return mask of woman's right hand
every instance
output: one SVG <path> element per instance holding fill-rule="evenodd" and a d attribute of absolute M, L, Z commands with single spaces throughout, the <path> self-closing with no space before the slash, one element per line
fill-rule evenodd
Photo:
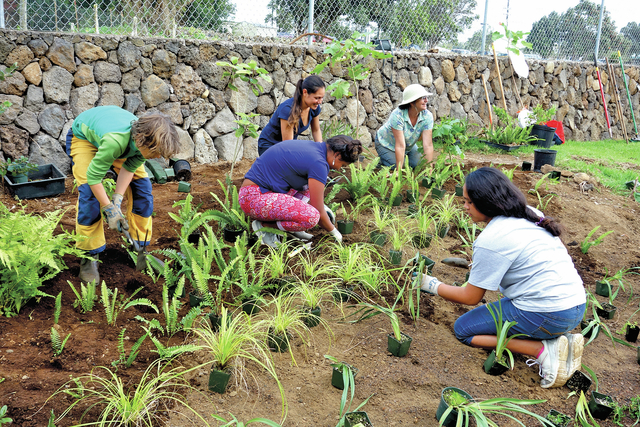
<path fill-rule="evenodd" d="M 330 234 L 334 237 L 337 242 L 342 243 L 343 238 L 341 233 L 337 230 L 337 228 L 332 229 L 334 230 L 329 231 L 329 235 Z"/>

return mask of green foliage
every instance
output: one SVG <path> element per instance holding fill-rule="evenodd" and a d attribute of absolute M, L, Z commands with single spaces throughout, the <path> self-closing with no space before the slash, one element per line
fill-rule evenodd
<path fill-rule="evenodd" d="M 503 322 L 503 316 L 501 302 L 499 299 L 499 307 L 497 311 L 489 304 L 485 305 L 490 313 L 494 321 L 496 328 L 496 334 L 497 342 L 495 352 L 497 361 L 504 364 L 512 369 L 514 365 L 514 360 L 512 352 L 507 347 L 508 343 L 513 339 L 521 336 L 525 336 L 525 334 L 514 334 L 509 336 L 509 330 L 518 323 L 515 321 L 509 321 Z"/>
<path fill-rule="evenodd" d="M 2 405 L 4 406 L 0 407 L 0 426 L 4 425 L 2 424 L 12 423 L 13 420 L 5 415 L 7 415 L 7 405 Z"/>
<path fill-rule="evenodd" d="M 212 192 L 210 193 L 213 198 L 223 209 L 210 211 L 210 216 L 215 220 L 220 222 L 220 228 L 227 228 L 233 230 L 250 230 L 251 222 L 251 218 L 245 214 L 239 204 L 238 193 L 237 187 L 233 185 L 226 187 L 219 179 L 218 182 L 222 189 L 225 196 L 224 201 L 220 199 L 218 195 Z"/>
<path fill-rule="evenodd" d="M 97 300 L 96 290 L 97 284 L 94 282 L 90 282 L 86 285 L 82 283 L 80 285 L 80 292 L 77 291 L 73 284 L 69 281 L 67 281 L 76 296 L 76 299 L 73 304 L 74 308 L 79 307 L 81 308 L 81 312 L 84 313 L 92 311 L 96 298 Z"/>
<path fill-rule="evenodd" d="M 125 310 L 131 307 L 138 306 L 146 306 L 151 308 L 158 314 L 158 309 L 148 298 L 142 298 L 132 299 L 136 294 L 143 289 L 142 287 L 133 292 L 129 297 L 126 297 L 122 294 L 118 295 L 118 289 L 116 288 L 113 290 L 109 289 L 104 281 L 102 281 L 101 290 L 101 301 L 105 309 L 105 313 L 108 324 L 112 326 L 115 325 L 118 315 Z"/>
<path fill-rule="evenodd" d="M 186 198 L 175 202 L 172 207 L 174 208 L 178 207 L 180 208 L 177 215 L 172 212 L 168 212 L 168 215 L 181 226 L 180 238 L 186 241 L 190 235 L 207 222 L 211 220 L 211 209 L 204 212 L 197 212 L 201 204 L 195 207 L 192 204 L 193 197 L 191 194 L 187 194 Z"/>
<path fill-rule="evenodd" d="M 351 407 L 355 393 L 355 382 L 354 378 L 355 374 L 355 368 L 348 364 L 343 362 L 339 362 L 336 358 L 330 355 L 324 355 L 325 358 L 332 362 L 331 366 L 341 372 L 343 376 L 343 383 L 344 387 L 340 403 L 340 410 L 339 421 L 336 427 L 340 427 L 344 426 L 344 417 L 346 413 L 351 412 Z M 357 411 L 365 405 L 374 394 L 372 394 L 352 411 Z"/>
<path fill-rule="evenodd" d="M 0 81 L 5 81 L 6 78 L 12 76 L 13 72 L 17 69 L 17 63 L 14 63 L 13 65 L 5 69 L 4 71 L 0 70 Z M 0 115 L 4 113 L 7 109 L 11 107 L 12 103 L 9 101 L 5 101 L 0 104 Z M 4 175 L 1 163 L 0 165 L 0 179 Z M 2 423 L 0 418 L 0 420 L 0 426 Z"/>
<path fill-rule="evenodd" d="M 50 335 L 51 341 L 54 357 L 58 356 L 63 352 L 65 344 L 72 334 L 70 332 L 62 341 L 59 333 L 55 327 L 52 327 Z"/>
<path fill-rule="evenodd" d="M 614 231 L 612 230 L 604 233 L 594 240 L 590 240 L 600 227 L 600 224 L 590 231 L 582 242 L 581 241 L 580 248 L 582 253 L 587 254 L 589 249 L 593 246 L 599 245 L 607 235 L 611 234 Z"/>
<path fill-rule="evenodd" d="M 223 73 L 223 79 L 228 78 L 232 81 L 227 85 L 231 90 L 236 91 L 239 89 L 232 83 L 235 79 L 239 79 L 249 84 L 253 92 L 258 97 L 264 90 L 259 80 L 259 77 L 270 84 L 272 80 L 266 69 L 259 67 L 255 60 L 250 60 L 249 62 L 245 63 L 240 62 L 238 57 L 230 57 L 230 62 L 220 61 L 216 62 L 217 66 L 228 68 Z"/>
<path fill-rule="evenodd" d="M 103 179 L 102 184 L 106 193 L 108 198 L 111 199 L 115 190 L 116 186 L 116 182 L 114 180 L 110 178 L 105 178 L 107 179 Z"/>
<path fill-rule="evenodd" d="M 235 4 L 229 0 L 196 0 L 191 2 L 185 2 L 186 6 L 181 11 L 181 17 L 179 20 L 181 26 L 190 27 L 197 27 L 195 28 L 185 28 L 188 32 L 188 38 L 204 38 L 202 30 L 211 30 L 219 32 L 225 32 L 225 25 L 227 21 L 232 20 L 236 10 Z"/>
<path fill-rule="evenodd" d="M 537 414 L 522 407 L 525 405 L 533 405 L 546 402 L 546 400 L 526 400 L 500 397 L 481 401 L 473 400 L 454 406 L 449 406 L 440 419 L 439 425 L 442 426 L 444 421 L 454 409 L 458 413 L 456 426 L 461 427 L 470 425 L 470 420 L 474 419 L 477 426 L 496 427 L 500 425 L 487 417 L 487 414 L 495 414 L 503 416 L 510 419 L 519 425 L 525 427 L 531 426 L 530 422 L 526 424 L 515 418 L 515 414 L 525 415 L 534 419 L 544 426 L 548 426 L 549 422 L 544 417 Z"/>
<path fill-rule="evenodd" d="M 508 50 L 518 55 L 520 54 L 520 49 L 528 48 L 532 48 L 532 44 L 524 40 L 525 36 L 530 34 L 529 32 L 515 31 L 509 30 L 506 24 L 500 23 L 503 28 L 503 32 L 495 31 L 492 35 L 492 39 L 495 43 L 495 41 L 505 37 L 507 41 L 507 50 Z"/>
<path fill-rule="evenodd" d="M 531 130 L 530 126 L 523 128 L 519 126 L 516 119 L 512 117 L 502 108 L 494 106 L 495 115 L 504 123 L 504 127 L 497 126 L 484 129 L 484 133 L 487 140 L 493 143 L 503 145 L 522 145 L 536 140 L 536 137 L 530 134 Z"/>
<path fill-rule="evenodd" d="M 63 270 L 67 268 L 63 260 L 64 256 L 68 254 L 81 256 L 82 252 L 72 245 L 74 239 L 72 235 L 65 231 L 54 235 L 56 227 L 65 212 L 58 210 L 46 213 L 41 216 L 26 213 L 22 207 L 10 211 L 0 202 L 0 310 L 5 316 L 10 317 L 18 314 L 20 310 L 30 299 L 51 296 L 39 290 L 44 282 L 56 276 Z"/>
<path fill-rule="evenodd" d="M 27 174 L 32 171 L 38 170 L 38 165 L 34 163 L 29 162 L 28 157 L 22 156 L 18 158 L 13 160 L 10 158 L 3 162 L 0 162 L 0 178 L 8 173 L 10 175 L 14 176 L 19 175 L 23 175 Z M 0 104 L 0 110 L 2 110 L 2 104 Z"/>
<path fill-rule="evenodd" d="M 580 395 L 576 407 L 576 425 L 578 424 L 583 427 L 599 427 L 599 425 L 594 418 L 590 412 L 588 403 L 583 391 L 580 391 Z"/>
<path fill-rule="evenodd" d="M 265 424 L 270 427 L 280 427 L 281 425 L 275 422 L 268 419 L 258 417 L 251 419 L 246 422 L 242 422 L 237 419 L 234 414 L 228 413 L 232 418 L 230 421 L 218 415 L 212 414 L 212 417 L 218 421 L 226 423 L 219 426 L 220 427 L 244 427 L 250 424 L 256 423 L 260 423 Z"/>
<path fill-rule="evenodd" d="M 132 365 L 140 351 L 140 347 L 148 335 L 148 333 L 146 333 L 137 340 L 131 348 L 129 355 L 127 357 L 126 351 L 125 344 L 124 346 L 126 328 L 123 328 L 118 336 L 118 347 L 119 359 L 112 362 L 112 366 L 117 367 L 118 364 L 124 364 L 128 368 Z"/>
<path fill-rule="evenodd" d="M 395 308 L 400 300 L 401 302 L 404 291 L 403 287 L 398 294 L 393 305 L 384 307 L 373 303 L 361 302 L 357 305 L 360 309 L 352 313 L 347 317 L 356 316 L 360 316 L 351 323 L 356 323 L 370 318 L 380 314 L 384 314 L 389 318 L 394 336 L 397 341 L 403 341 L 400 325 L 400 321 L 396 312 L 400 310 Z"/>
<path fill-rule="evenodd" d="M 533 109 L 529 118 L 533 123 L 538 124 L 542 124 L 547 122 L 551 120 L 555 116 L 556 110 L 555 105 L 550 108 L 546 108 L 541 104 L 537 104 Z"/>
<path fill-rule="evenodd" d="M 361 164 L 357 163 L 353 163 L 349 164 L 350 176 L 344 175 L 342 181 L 334 186 L 346 190 L 349 194 L 352 200 L 358 201 L 366 195 L 374 182 L 376 182 L 377 175 L 376 170 L 379 161 L 378 157 L 363 168 Z"/>
<path fill-rule="evenodd" d="M 54 324 L 58 324 L 60 314 L 61 314 L 62 294 L 62 292 L 59 292 L 55 299 L 54 308 L 53 319 L 54 317 Z"/>
<path fill-rule="evenodd" d="M 322 136 L 325 141 L 330 138 L 337 135 L 346 135 L 351 137 L 357 140 L 357 129 L 350 125 L 350 123 L 334 118 L 332 119 L 327 121 L 322 122 L 320 128 L 321 126 Z"/>

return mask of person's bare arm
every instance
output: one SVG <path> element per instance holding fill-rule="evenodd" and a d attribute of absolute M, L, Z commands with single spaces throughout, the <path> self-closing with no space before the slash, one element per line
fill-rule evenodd
<path fill-rule="evenodd" d="M 290 140 L 294 139 L 294 135 L 293 128 L 289 123 L 288 121 L 284 119 L 280 119 L 281 132 L 283 139 L 283 141 Z"/>
<path fill-rule="evenodd" d="M 324 195 L 325 185 L 321 182 L 315 179 L 310 178 L 308 182 L 309 187 L 310 191 L 310 204 L 318 210 L 320 214 L 319 224 L 324 230 L 330 231 L 335 228 L 331 222 L 324 208 Z"/>
<path fill-rule="evenodd" d="M 315 142 L 322 142 L 322 132 L 320 126 L 319 118 L 316 115 L 311 122 L 311 131 L 313 138 Z"/>

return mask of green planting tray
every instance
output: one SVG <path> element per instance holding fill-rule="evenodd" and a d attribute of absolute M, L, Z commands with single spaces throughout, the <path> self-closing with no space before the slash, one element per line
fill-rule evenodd
<path fill-rule="evenodd" d="M 5 184 L 11 194 L 21 199 L 28 199 L 54 196 L 65 192 L 65 181 L 66 177 L 54 164 L 38 165 L 38 170 L 30 172 L 28 175 L 29 182 L 21 183 L 13 183 L 7 175 L 4 176 Z"/>

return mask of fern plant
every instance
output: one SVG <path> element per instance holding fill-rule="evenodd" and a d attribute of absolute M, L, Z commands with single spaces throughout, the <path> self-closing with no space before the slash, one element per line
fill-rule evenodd
<path fill-rule="evenodd" d="M 72 334 L 70 332 L 62 341 L 60 335 L 56 328 L 52 326 L 50 335 L 52 348 L 55 357 L 59 356 L 63 352 L 65 344 Z"/>
<path fill-rule="evenodd" d="M 124 364 L 128 368 L 132 365 L 140 351 L 140 347 L 148 335 L 148 333 L 146 333 L 137 340 L 131 348 L 128 357 L 124 343 L 125 339 L 125 333 L 127 328 L 123 328 L 118 336 L 118 346 L 119 359 L 110 363 L 115 367 L 120 364 Z"/>
<path fill-rule="evenodd" d="M 347 191 L 352 199 L 356 201 L 363 197 L 368 193 L 371 186 L 376 178 L 376 167 L 379 161 L 379 157 L 377 157 L 363 168 L 361 164 L 353 163 L 349 164 L 350 175 L 343 174 L 343 183 L 336 184 Z"/>
<path fill-rule="evenodd" d="M 105 313 L 108 325 L 112 326 L 115 325 L 118 315 L 123 311 L 134 306 L 146 306 L 151 308 L 158 314 L 158 309 L 148 298 L 142 298 L 132 299 L 136 294 L 144 288 L 139 288 L 126 298 L 122 294 L 118 295 L 118 289 L 114 287 L 114 290 L 109 289 L 104 281 L 102 281 L 101 290 L 101 301 L 105 309 Z"/>
<path fill-rule="evenodd" d="M 168 215 L 181 226 L 180 237 L 185 240 L 200 227 L 212 219 L 210 210 L 202 212 L 198 212 L 200 205 L 194 207 L 192 203 L 193 199 L 192 195 L 188 194 L 184 200 L 177 201 L 173 204 L 173 208 L 179 207 L 178 215 L 172 212 L 168 212 Z"/>
<path fill-rule="evenodd" d="M 74 308 L 79 307 L 83 313 L 92 311 L 97 297 L 96 290 L 96 285 L 95 281 L 90 282 L 86 284 L 80 283 L 80 292 L 77 291 L 73 284 L 69 281 L 67 281 L 76 296 L 76 299 L 73 304 Z"/>
<path fill-rule="evenodd" d="M 61 291 L 56 297 L 54 305 L 54 311 L 53 315 L 54 319 L 54 324 L 58 324 L 59 320 L 59 317 L 61 313 L 62 293 Z"/>
<path fill-rule="evenodd" d="M 249 230 L 251 225 L 251 218 L 246 215 L 239 205 L 238 190 L 234 185 L 227 187 L 219 180 L 218 181 L 225 195 L 224 201 L 216 194 L 212 192 L 210 193 L 216 202 L 221 205 L 222 210 L 215 210 L 210 212 L 213 219 L 220 222 L 220 228 L 225 228 L 236 231 L 241 230 Z"/>

